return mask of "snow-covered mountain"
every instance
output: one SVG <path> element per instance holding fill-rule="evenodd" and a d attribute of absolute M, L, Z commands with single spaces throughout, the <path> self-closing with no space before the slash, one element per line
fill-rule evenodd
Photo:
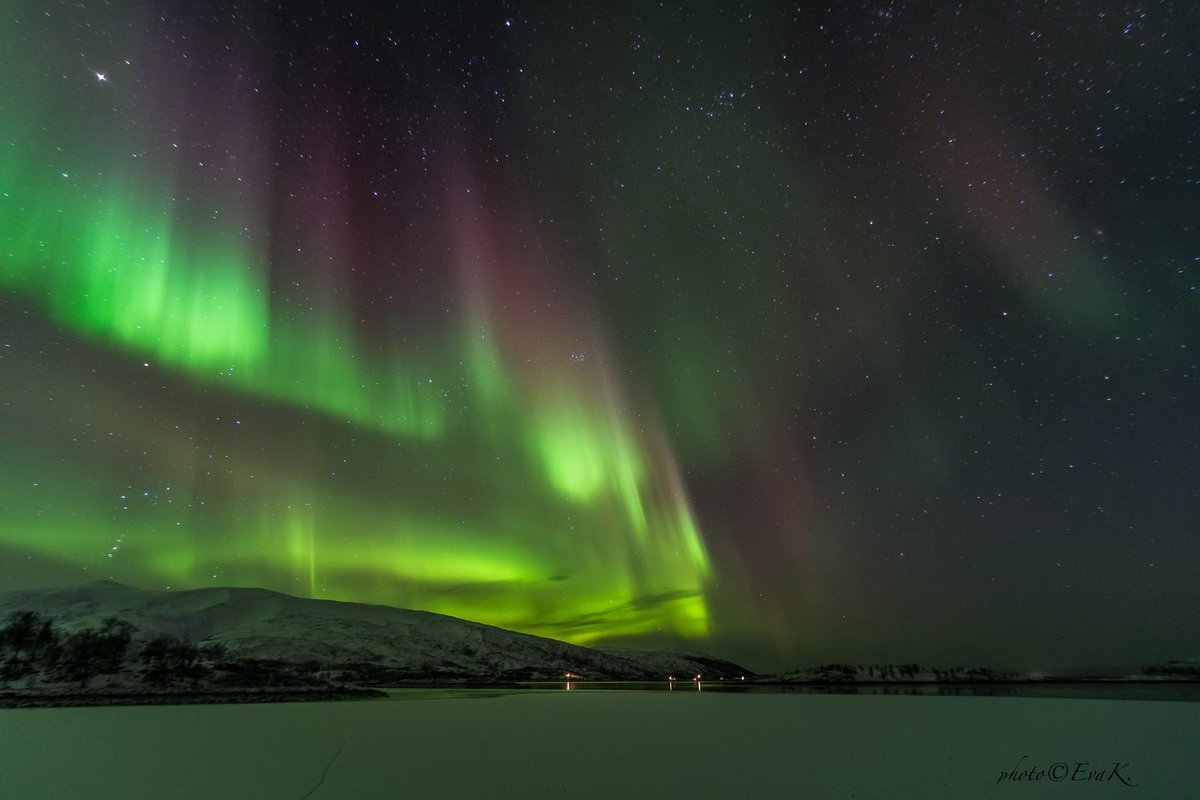
<path fill-rule="evenodd" d="M 142 641 L 163 633 L 199 644 L 220 643 L 232 656 L 294 663 L 319 662 L 329 669 L 351 664 L 369 668 L 385 680 L 454 678 L 488 680 L 558 678 L 569 672 L 588 679 L 664 679 L 668 677 L 736 678 L 752 674 L 733 663 L 700 655 L 587 648 L 433 613 L 373 605 L 299 598 L 260 588 L 218 588 L 177 591 L 142 590 L 106 580 L 68 589 L 0 592 L 0 621 L 16 612 L 30 610 L 50 619 L 63 631 L 99 627 L 105 618 L 116 617 L 133 625 Z"/>

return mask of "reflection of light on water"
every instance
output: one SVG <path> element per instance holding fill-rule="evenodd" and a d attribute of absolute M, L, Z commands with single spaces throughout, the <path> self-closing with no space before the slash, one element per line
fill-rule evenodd
<path fill-rule="evenodd" d="M 573 685 L 569 680 L 565 685 L 565 690 L 568 691 L 572 691 L 573 689 Z"/>

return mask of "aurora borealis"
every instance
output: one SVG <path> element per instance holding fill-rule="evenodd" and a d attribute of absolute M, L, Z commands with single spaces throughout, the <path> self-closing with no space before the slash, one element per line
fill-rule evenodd
<path fill-rule="evenodd" d="M 995 11 L 878 1 L 814 8 L 776 4 L 443 4 L 35 3 L 19 0 L 0 10 L 0 575 L 4 588 L 111 578 L 143 587 L 260 586 L 306 596 L 426 609 L 580 643 L 674 644 L 772 668 L 821 659 L 986 662 L 1002 668 L 1196 657 L 1200 436 L 1200 237 L 1196 236 L 1200 12 L 1165 1 L 1131 9 L 1023 2 Z"/>

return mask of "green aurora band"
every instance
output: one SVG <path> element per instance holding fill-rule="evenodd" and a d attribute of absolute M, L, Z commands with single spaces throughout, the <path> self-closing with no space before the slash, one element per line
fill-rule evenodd
<path fill-rule="evenodd" d="M 3 433 L 0 547 L 137 584 L 182 587 L 222 584 L 263 586 L 309 596 L 420 608 L 579 642 L 647 633 L 700 637 L 710 632 L 705 593 L 711 574 L 710 560 L 669 449 L 611 374 L 601 333 L 574 323 L 583 305 L 565 309 L 556 323 L 511 308 L 503 283 L 511 277 L 557 292 L 552 279 L 525 272 L 502 252 L 489 253 L 478 207 L 449 208 L 449 237 L 486 243 L 459 255 L 457 295 L 433 300 L 456 306 L 458 331 L 436 326 L 388 338 L 366 330 L 350 296 L 353 249 L 330 238 L 284 265 L 262 208 L 270 204 L 272 164 L 252 147 L 241 149 L 240 177 L 201 183 L 153 116 L 100 81 L 52 76 L 10 84 L 0 94 L 0 295 L 5 333 L 18 342 L 17 322 L 61 332 L 93 364 L 56 367 L 79 378 L 49 422 L 36 401 L 10 407 Z M 34 454 L 68 440 L 66 419 L 137 446 L 108 448 L 101 435 L 51 468 Z M 104 104 L 88 131 L 47 122 L 71 118 L 73 105 Z M 8 376 L 41 374 L 34 362 L 10 356 Z M 8 34 L 9 61 L 39 58 Z M 128 120 L 146 122 L 132 160 Z M 555 342 L 582 342 L 582 364 Z M 356 463 L 340 456 L 347 442 L 356 442 Z M 140 368 L 145 387 L 121 388 Z M 27 394 L 53 392 L 49 378 Z M 22 419 L 43 433 L 22 433 Z"/>

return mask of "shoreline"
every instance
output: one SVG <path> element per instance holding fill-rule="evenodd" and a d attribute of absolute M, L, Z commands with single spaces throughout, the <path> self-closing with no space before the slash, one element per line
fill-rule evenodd
<path fill-rule="evenodd" d="M 95 691 L 40 691 L 0 690 L 0 708 L 54 708 L 159 705 L 203 705 L 372 700 L 388 699 L 393 690 L 486 690 L 534 691 L 541 689 L 560 689 L 568 681 L 450 681 L 415 680 L 375 687 L 278 688 L 181 691 L 118 689 Z M 988 690 L 1122 688 L 1160 687 L 1165 690 L 1178 689 L 1186 693 L 1180 697 L 1160 698 L 1131 698 L 1095 696 L 1089 699 L 1166 699 L 1196 702 L 1200 697 L 1200 680 L 1131 680 L 1107 678 L 974 681 L 701 681 L 704 690 L 732 694 L 812 693 L 819 694 L 891 693 L 877 690 L 896 689 L 896 694 L 933 695 L 943 689 L 948 690 L 943 696 L 992 696 Z M 569 682 L 576 691 L 603 691 L 667 692 L 662 681 L 636 681 L 579 680 Z M 675 684 L 675 691 L 687 691 L 693 681 L 680 681 Z M 1196 700 L 1186 696 L 1187 689 L 1195 689 Z M 1012 697 L 1039 697 L 1013 693 Z"/>
<path fill-rule="evenodd" d="M 104 692 L 26 692 L 0 691 L 0 708 L 8 709 L 23 708 L 56 708 L 161 705 L 199 705 L 370 700 L 387 698 L 386 693 L 375 688 L 339 688 L 290 690 L 284 689 L 171 692 L 125 690 Z"/>

